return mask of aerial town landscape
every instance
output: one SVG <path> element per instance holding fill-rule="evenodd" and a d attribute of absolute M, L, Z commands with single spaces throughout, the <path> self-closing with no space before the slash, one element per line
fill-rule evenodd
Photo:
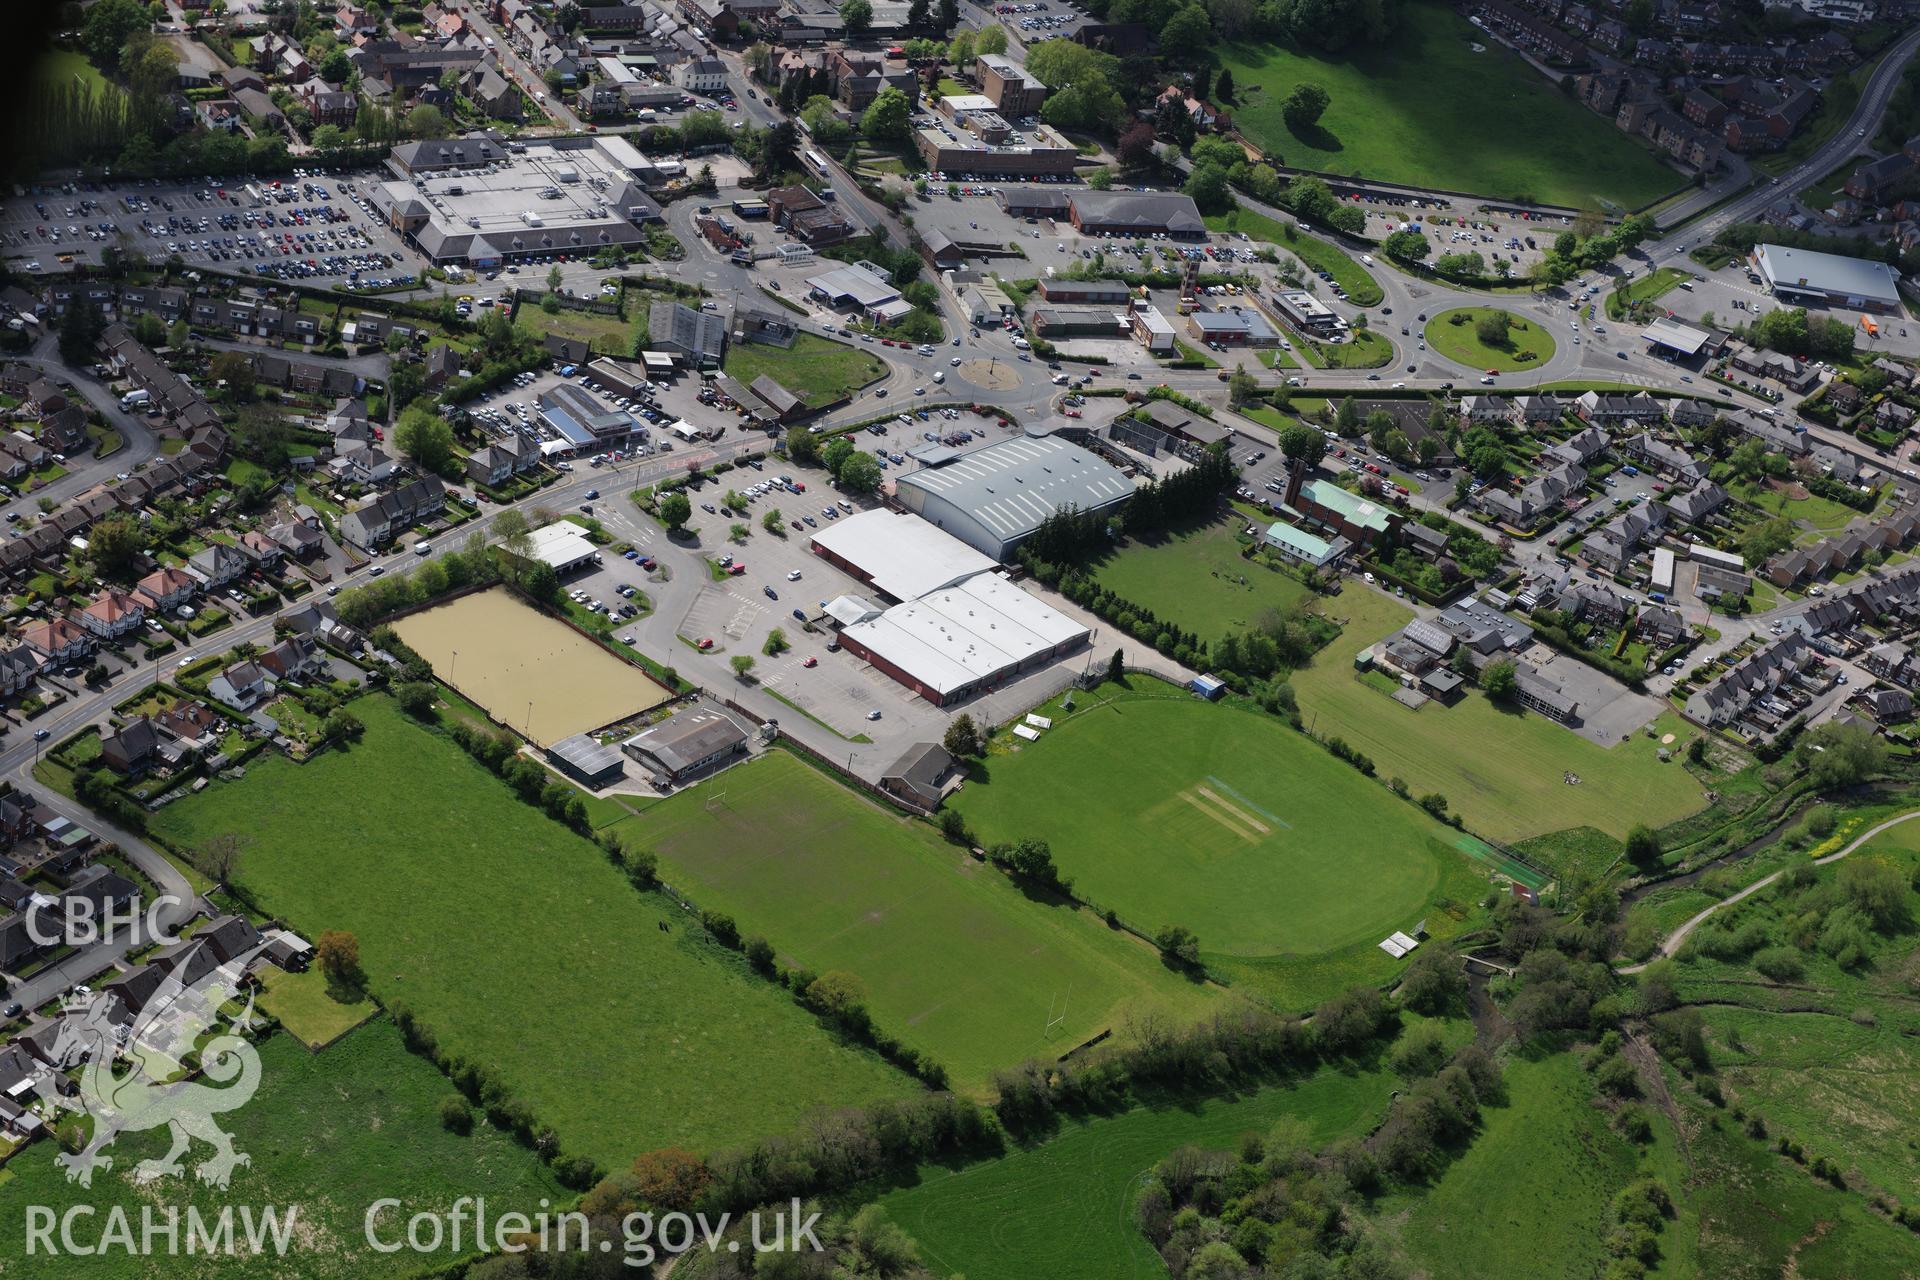
<path fill-rule="evenodd" d="M 629 0 L 66 0 L 11 12 L 0 252 L 0 1276 L 1049 1280 L 1897 1280 L 1920 1277 L 1920 0 Z"/>

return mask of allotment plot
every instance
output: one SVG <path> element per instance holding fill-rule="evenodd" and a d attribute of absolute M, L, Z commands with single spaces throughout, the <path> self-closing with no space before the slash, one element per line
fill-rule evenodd
<path fill-rule="evenodd" d="M 541 746 L 633 716 L 669 699 L 667 690 L 567 626 L 517 601 L 504 589 L 494 589 L 415 614 L 394 625 L 402 639 L 431 663 L 438 676 L 494 716 Z"/>

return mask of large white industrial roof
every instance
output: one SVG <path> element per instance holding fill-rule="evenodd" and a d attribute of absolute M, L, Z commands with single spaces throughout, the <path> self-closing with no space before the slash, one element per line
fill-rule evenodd
<path fill-rule="evenodd" d="M 564 519 L 532 531 L 529 536 L 529 551 L 532 558 L 557 569 L 574 564 L 592 555 L 595 549 L 592 543 L 577 525 Z"/>
<path fill-rule="evenodd" d="M 844 634 L 890 664 L 943 695 L 1014 670 L 1033 657 L 1084 636 L 1088 629 L 995 574 L 977 574 L 964 582 L 895 607 L 879 617 L 844 629 Z"/>
<path fill-rule="evenodd" d="M 813 536 L 814 545 L 859 568 L 881 592 L 897 600 L 913 600 L 996 566 L 994 561 L 918 516 L 875 508 L 828 523 Z"/>

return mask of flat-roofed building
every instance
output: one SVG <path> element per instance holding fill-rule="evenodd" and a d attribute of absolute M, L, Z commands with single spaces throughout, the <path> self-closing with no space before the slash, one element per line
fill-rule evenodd
<path fill-rule="evenodd" d="M 1160 352 L 1174 351 L 1177 346 L 1177 337 L 1173 325 L 1158 308 L 1151 306 L 1134 306 L 1129 313 L 1129 324 L 1134 338 L 1149 351 Z"/>
<path fill-rule="evenodd" d="M 1015 119 L 1037 114 L 1043 105 L 1048 92 L 1046 85 L 1027 71 L 1025 67 L 1004 55 L 989 54 L 977 56 L 975 69 L 985 97 L 992 101 L 1000 112 Z"/>
<path fill-rule="evenodd" d="M 1303 290 L 1284 290 L 1273 294 L 1273 300 L 1283 319 L 1303 332 L 1318 335 L 1334 332 L 1345 326 L 1341 317 L 1317 298 Z"/>
<path fill-rule="evenodd" d="M 1083 160 L 1079 152 L 1067 139 L 1044 126 L 1028 135 L 1029 141 L 996 145 L 953 138 L 935 128 L 922 128 L 915 133 L 915 146 L 931 170 L 945 175 L 999 178 L 1072 175 Z"/>

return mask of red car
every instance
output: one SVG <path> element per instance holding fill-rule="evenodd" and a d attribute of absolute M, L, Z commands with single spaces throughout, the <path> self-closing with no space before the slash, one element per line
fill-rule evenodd
<path fill-rule="evenodd" d="M 812 668 L 817 667 L 818 661 L 816 657 L 810 656 L 803 660 L 802 664 L 804 668 Z"/>
<path fill-rule="evenodd" d="M 698 641 L 697 648 L 702 652 L 710 650 L 714 647 L 714 641 L 710 638 L 703 638 Z"/>

